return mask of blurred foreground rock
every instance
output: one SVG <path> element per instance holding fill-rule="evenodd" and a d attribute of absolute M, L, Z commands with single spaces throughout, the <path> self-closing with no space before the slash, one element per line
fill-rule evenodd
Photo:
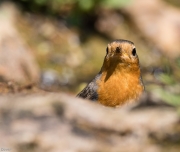
<path fill-rule="evenodd" d="M 5 81 L 12 80 L 19 83 L 36 82 L 39 80 L 39 70 L 38 66 L 35 61 L 34 57 L 31 51 L 22 39 L 16 28 L 15 23 L 17 16 L 17 10 L 12 4 L 6 3 L 6 4 L 0 6 L 0 75 L 1 81 Z"/>
<path fill-rule="evenodd" d="M 64 152 L 104 152 L 108 151 L 113 152 L 167 152 L 169 151 L 174 152 L 179 152 L 180 146 L 180 124 L 179 117 L 173 108 L 164 107 L 148 108 L 139 107 L 133 108 L 127 107 L 118 109 L 104 107 L 96 103 L 84 101 L 65 94 L 45 93 L 40 94 L 24 95 L 20 94 L 12 95 L 5 95 L 0 97 L 0 143 L 0 148 L 9 149 L 14 152 L 26 152 L 30 151 L 37 152 L 41 151 L 48 152 L 55 152 L 59 151 Z"/>

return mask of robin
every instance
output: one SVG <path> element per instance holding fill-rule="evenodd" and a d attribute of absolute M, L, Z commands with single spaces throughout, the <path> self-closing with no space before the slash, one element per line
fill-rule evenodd
<path fill-rule="evenodd" d="M 140 68 L 139 61 L 135 46 L 133 42 L 126 40 L 119 39 L 121 40 L 116 40 L 108 44 L 106 51 L 106 55 L 101 69 L 100 71 L 95 77 L 77 96 L 82 98 L 89 99 L 95 101 L 97 101 L 106 106 L 114 107 L 119 106 L 121 106 L 128 103 L 136 101 L 140 96 L 144 90 L 144 86 L 142 81 Z"/>

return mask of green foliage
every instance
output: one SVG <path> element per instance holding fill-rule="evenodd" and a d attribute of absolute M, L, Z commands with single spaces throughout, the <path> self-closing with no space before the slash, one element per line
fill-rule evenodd
<path fill-rule="evenodd" d="M 179 79 L 176 78 L 175 75 L 171 74 L 163 73 L 158 76 L 158 82 L 161 84 L 154 84 L 151 86 L 150 86 L 148 90 L 154 95 L 163 101 L 169 104 L 170 105 L 177 107 L 177 109 L 180 109 L 180 88 Z"/>
<path fill-rule="evenodd" d="M 178 0 L 165 0 L 166 2 L 174 6 L 179 7 L 180 7 L 180 1 Z"/>
<path fill-rule="evenodd" d="M 28 4 L 33 5 L 35 9 L 36 8 L 39 6 L 45 6 L 52 10 L 53 11 L 59 11 L 59 9 L 66 5 L 75 5 L 79 10 L 84 11 L 89 11 L 93 9 L 97 6 L 107 7 L 114 8 L 118 8 L 123 6 L 129 3 L 131 1 L 129 0 L 16 0 L 19 1 L 24 2 L 28 2 Z"/>
<path fill-rule="evenodd" d="M 67 25 L 72 26 L 74 26 L 80 28 L 85 28 L 89 29 L 94 27 L 94 23 L 96 19 L 97 15 L 96 11 L 100 8 L 109 8 L 113 9 L 115 8 L 119 8 L 129 3 L 131 1 L 129 0 L 18 0 L 15 2 L 20 3 L 20 4 L 23 8 L 23 10 L 37 13 L 37 12 L 47 16 L 49 15 L 55 17 L 59 17 L 66 21 Z"/>
<path fill-rule="evenodd" d="M 103 6 L 104 6 L 112 8 L 118 8 L 122 6 L 124 6 L 130 3 L 130 0 L 105 0 L 102 2 Z"/>
<path fill-rule="evenodd" d="M 85 10 L 90 10 L 92 7 L 93 9 L 93 7 L 95 4 L 93 0 L 86 0 L 88 1 L 82 0 L 77 0 L 78 4 L 80 9 Z"/>
<path fill-rule="evenodd" d="M 180 69 L 180 59 L 179 57 L 176 61 L 176 63 Z"/>
<path fill-rule="evenodd" d="M 165 74 L 161 74 L 160 77 L 160 81 L 163 83 L 168 85 L 176 83 L 175 82 L 175 80 L 172 75 Z"/>
<path fill-rule="evenodd" d="M 164 101 L 170 104 L 170 105 L 177 106 L 179 107 L 180 105 L 180 95 L 179 94 L 175 94 L 165 90 L 161 89 L 163 88 L 158 88 L 156 89 L 155 90 L 156 94 Z"/>

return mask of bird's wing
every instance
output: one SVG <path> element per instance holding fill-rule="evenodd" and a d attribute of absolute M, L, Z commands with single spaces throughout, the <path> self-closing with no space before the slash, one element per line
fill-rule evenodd
<path fill-rule="evenodd" d="M 98 74 L 84 89 L 76 96 L 79 97 L 92 100 L 94 101 L 98 100 L 98 95 L 97 90 L 98 88 L 97 81 L 100 77 L 101 74 Z"/>

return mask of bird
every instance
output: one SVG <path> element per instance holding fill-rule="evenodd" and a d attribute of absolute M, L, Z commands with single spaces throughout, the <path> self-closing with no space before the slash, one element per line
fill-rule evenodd
<path fill-rule="evenodd" d="M 103 105 L 110 107 L 117 107 L 129 104 L 133 102 L 137 102 L 143 92 L 144 92 L 145 88 L 142 79 L 139 60 L 134 43 L 128 40 L 121 39 L 117 39 L 108 44 L 106 49 L 106 53 L 103 64 L 99 73 L 95 76 L 93 80 L 88 83 L 87 86 L 76 96 L 78 97 L 91 100 L 93 101 L 97 101 Z"/>

